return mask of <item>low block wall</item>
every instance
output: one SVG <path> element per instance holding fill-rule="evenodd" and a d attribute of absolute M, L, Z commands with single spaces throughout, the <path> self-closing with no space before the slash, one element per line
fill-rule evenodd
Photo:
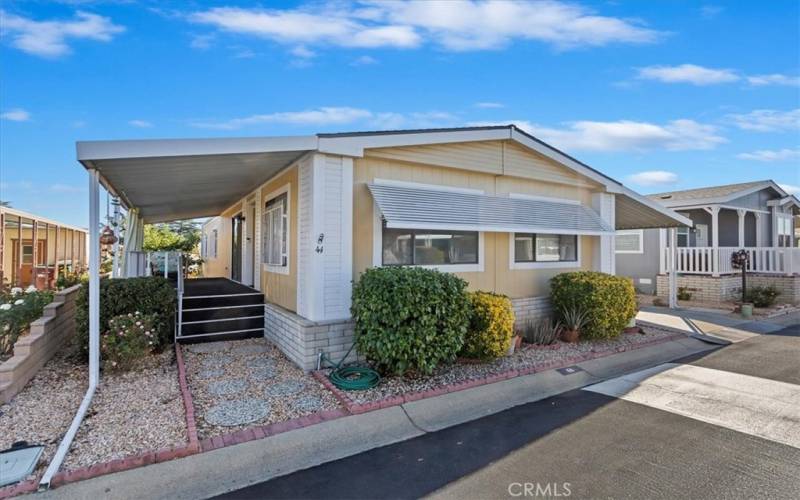
<path fill-rule="evenodd" d="M 520 328 L 524 326 L 526 322 L 543 318 L 548 317 L 552 314 L 552 306 L 549 297 L 531 297 L 527 298 L 512 299 L 512 303 L 515 315 L 515 328 Z"/>
<path fill-rule="evenodd" d="M 726 275 L 717 277 L 697 275 L 677 275 L 677 286 L 686 288 L 692 295 L 693 300 L 708 302 L 722 302 L 739 300 L 741 295 L 741 275 Z M 783 303 L 796 304 L 800 303 L 800 276 L 796 275 L 788 276 L 782 276 L 763 274 L 747 274 L 747 280 L 748 286 L 774 286 L 781 292 L 776 301 Z M 669 280 L 667 275 L 657 275 L 657 295 L 666 298 L 669 292 Z"/>
<path fill-rule="evenodd" d="M 81 285 L 77 285 L 56 293 L 53 301 L 44 308 L 43 316 L 30 324 L 30 333 L 18 339 L 14 346 L 14 355 L 0 366 L 0 400 L 8 402 L 33 378 L 38 371 L 65 343 L 75 333 L 75 302 Z"/>
<path fill-rule="evenodd" d="M 320 352 L 325 353 L 327 358 L 337 363 L 342 359 L 352 345 L 354 337 L 354 325 L 352 320 L 320 322 L 313 322 L 302 317 L 277 305 L 267 303 L 265 307 L 265 337 L 271 341 L 292 361 L 304 370 L 313 370 L 317 368 L 318 357 Z M 346 362 L 357 361 L 357 356 L 354 349 L 347 358 Z"/>

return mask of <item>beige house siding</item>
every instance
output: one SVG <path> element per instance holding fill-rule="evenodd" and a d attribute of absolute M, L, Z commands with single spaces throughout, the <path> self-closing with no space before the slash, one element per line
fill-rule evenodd
<path fill-rule="evenodd" d="M 207 238 L 207 245 L 210 247 L 213 243 L 213 230 L 217 230 L 217 253 L 215 257 L 210 248 L 207 249 L 203 264 L 203 277 L 229 277 L 228 260 L 230 240 L 225 238 L 225 227 L 230 225 L 230 219 L 219 217 L 215 217 L 207 222 L 203 227 L 203 233 Z"/>
<path fill-rule="evenodd" d="M 412 162 L 408 161 L 410 149 L 425 149 L 425 158 L 430 159 L 434 151 L 440 152 L 441 147 L 433 148 L 427 146 L 422 148 L 395 148 L 401 151 L 380 150 L 378 156 L 369 150 L 364 158 L 354 160 L 354 201 L 353 250 L 354 256 L 353 279 L 357 281 L 359 274 L 373 265 L 374 203 L 366 184 L 377 178 L 484 190 L 487 195 L 501 195 L 516 193 L 571 199 L 590 205 L 592 191 L 583 184 L 563 176 L 559 182 L 532 180 L 509 176 Z M 507 233 L 484 233 L 484 271 L 455 273 L 468 281 L 471 289 L 497 292 L 516 298 L 546 295 L 549 289 L 548 282 L 555 274 L 576 268 L 509 269 L 509 248 L 511 235 Z M 581 264 L 583 269 L 592 269 L 593 250 L 598 237 L 581 236 Z M 530 154 L 530 161 L 527 165 L 532 177 L 543 168 L 550 169 L 549 165 L 542 166 L 535 155 Z M 485 151 L 499 151 L 500 142 L 479 144 L 485 147 Z M 438 157 L 431 160 L 442 164 L 445 160 Z M 487 164 L 485 170 L 493 170 L 492 166 Z M 522 168 L 521 160 L 517 159 L 520 163 L 516 168 Z M 548 179 L 556 178 L 553 174 Z"/>

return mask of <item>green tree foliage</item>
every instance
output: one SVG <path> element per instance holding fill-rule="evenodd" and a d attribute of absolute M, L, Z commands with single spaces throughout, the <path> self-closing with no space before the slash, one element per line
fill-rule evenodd
<path fill-rule="evenodd" d="M 200 229 L 198 223 L 191 221 L 180 221 L 168 224 L 163 224 L 145 225 L 144 230 L 144 235 L 143 250 L 148 251 L 176 251 L 191 252 L 195 251 L 200 239 Z"/>

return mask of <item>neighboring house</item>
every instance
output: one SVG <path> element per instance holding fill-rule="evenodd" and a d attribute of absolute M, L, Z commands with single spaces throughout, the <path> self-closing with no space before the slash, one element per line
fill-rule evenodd
<path fill-rule="evenodd" d="M 13 286 L 24 287 L 33 285 L 40 289 L 53 287 L 58 276 L 66 270 L 80 272 L 87 268 L 87 230 L 41 217 L 30 213 L 3 206 L 0 210 L 0 282 Z"/>
<path fill-rule="evenodd" d="M 676 270 L 680 273 L 678 286 L 685 287 L 698 298 L 717 302 L 735 298 L 740 291 L 740 283 L 731 264 L 731 254 L 740 249 L 746 249 L 750 255 L 750 272 L 754 275 L 752 284 L 774 284 L 783 290 L 782 299 L 790 302 L 800 300 L 800 279 L 791 276 L 800 272 L 800 240 L 794 229 L 800 222 L 800 202 L 771 180 L 751 182 L 655 194 L 647 197 L 691 219 L 694 226 L 677 228 L 677 241 Z M 668 286 L 666 276 L 669 252 L 667 230 L 649 230 L 618 231 L 616 239 L 617 274 L 633 277 L 636 288 L 645 293 L 666 294 Z"/>
<path fill-rule="evenodd" d="M 352 344 L 350 313 L 352 284 L 365 269 L 376 266 L 415 265 L 452 272 L 468 281 L 470 288 L 503 293 L 512 298 L 519 322 L 548 312 L 549 279 L 561 272 L 583 269 L 614 273 L 614 230 L 683 226 L 691 221 L 512 126 L 335 134 L 319 134 L 314 136 L 231 139 L 78 142 L 78 160 L 146 223 L 200 217 L 214 217 L 203 226 L 204 275 L 228 278 L 259 290 L 265 301 L 264 331 L 290 358 L 304 368 L 313 368 L 322 350 L 338 360 Z"/>

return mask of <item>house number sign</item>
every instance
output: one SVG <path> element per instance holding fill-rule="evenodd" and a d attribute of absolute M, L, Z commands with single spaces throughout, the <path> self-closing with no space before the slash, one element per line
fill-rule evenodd
<path fill-rule="evenodd" d="M 317 239 L 317 244 L 315 249 L 315 253 L 322 254 L 324 250 L 323 241 L 324 243 L 324 237 L 325 237 L 324 233 L 320 233 Z"/>

